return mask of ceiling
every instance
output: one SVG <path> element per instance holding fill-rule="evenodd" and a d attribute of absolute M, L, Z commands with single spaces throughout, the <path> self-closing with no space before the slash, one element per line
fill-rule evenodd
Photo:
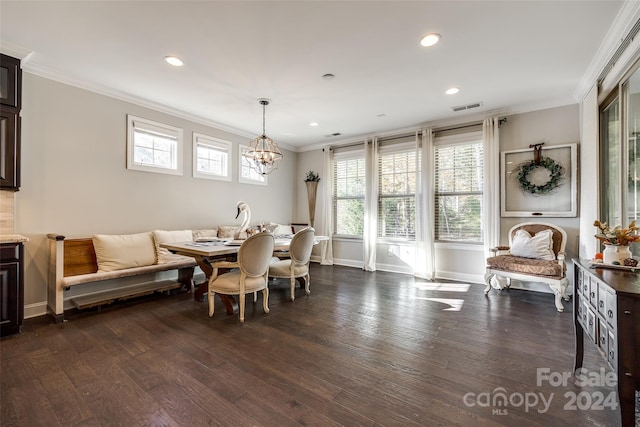
<path fill-rule="evenodd" d="M 199 1 L 84 1 L 80 2 L 0 0 L 0 41 L 25 51 L 24 68 L 28 71 L 147 105 L 251 137 L 262 132 L 262 109 L 257 98 L 269 98 L 271 103 L 266 109 L 266 133 L 287 149 L 302 150 L 362 135 L 409 128 L 426 123 L 461 120 L 468 114 L 513 113 L 576 103 L 576 91 L 624 2 L 615 1 L 301 1 Z M 441 33 L 441 42 L 430 48 L 420 46 L 420 39 L 429 32 Z M 184 67 L 172 67 L 162 60 L 167 54 L 182 58 Z M 454 113 L 452 107 L 480 102 L 480 108 Z M 445 89 L 458 86 L 460 93 L 446 96 Z M 328 73 L 336 75 L 331 81 L 321 77 Z"/>

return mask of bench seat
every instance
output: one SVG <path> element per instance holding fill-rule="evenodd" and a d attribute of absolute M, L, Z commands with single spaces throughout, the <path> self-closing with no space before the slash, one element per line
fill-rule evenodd
<path fill-rule="evenodd" d="M 105 272 L 98 272 L 65 277 L 61 279 L 60 283 L 64 290 L 68 290 L 71 286 L 108 280 L 139 275 L 189 267 L 195 267 L 197 264 L 193 258 L 184 256 L 184 259 L 166 263 L 139 267 L 134 267 L 120 270 Z"/>

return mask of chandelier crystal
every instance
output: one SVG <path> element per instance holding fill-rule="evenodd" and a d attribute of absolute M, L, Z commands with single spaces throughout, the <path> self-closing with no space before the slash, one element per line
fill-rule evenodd
<path fill-rule="evenodd" d="M 283 159 L 283 155 L 280 150 L 277 143 L 267 136 L 265 132 L 265 107 L 270 104 L 268 99 L 259 99 L 258 102 L 263 108 L 263 134 L 250 142 L 248 147 L 244 148 L 242 154 L 249 162 L 252 168 L 261 175 L 268 175 L 279 167 L 279 161 Z"/>

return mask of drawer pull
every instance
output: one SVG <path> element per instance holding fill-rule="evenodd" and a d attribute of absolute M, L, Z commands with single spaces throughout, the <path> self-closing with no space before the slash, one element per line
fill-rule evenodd
<path fill-rule="evenodd" d="M 624 314 L 630 315 L 631 313 L 631 311 L 627 310 L 626 311 L 625 309 Z"/>
<path fill-rule="evenodd" d="M 609 354 L 609 358 L 612 359 L 614 358 L 614 354 L 613 351 L 610 351 Z"/>
<path fill-rule="evenodd" d="M 625 372 L 625 376 L 631 377 L 633 376 L 632 373 L 628 372 Z"/>
<path fill-rule="evenodd" d="M 613 318 L 613 312 L 610 308 L 607 312 L 609 318 Z"/>
<path fill-rule="evenodd" d="M 600 300 L 602 301 L 599 301 L 599 306 L 602 308 L 604 308 L 604 301 Z"/>
<path fill-rule="evenodd" d="M 595 292 L 591 292 L 590 294 L 591 298 L 595 298 Z"/>

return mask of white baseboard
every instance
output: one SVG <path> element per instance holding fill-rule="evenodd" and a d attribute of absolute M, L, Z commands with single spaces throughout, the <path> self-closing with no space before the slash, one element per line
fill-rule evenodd
<path fill-rule="evenodd" d="M 360 268 L 361 269 L 363 265 L 362 261 L 353 260 L 347 259 L 336 259 L 335 257 L 333 262 L 335 266 L 336 265 L 358 268 Z"/>
<path fill-rule="evenodd" d="M 469 274 L 452 271 L 436 271 L 436 278 L 441 279 L 457 281 L 461 282 L 476 283 L 480 284 L 484 283 L 484 275 L 479 275 Z"/>
<path fill-rule="evenodd" d="M 25 319 L 37 317 L 42 316 L 47 314 L 47 302 L 46 301 L 25 305 L 24 308 L 24 317 Z"/>

